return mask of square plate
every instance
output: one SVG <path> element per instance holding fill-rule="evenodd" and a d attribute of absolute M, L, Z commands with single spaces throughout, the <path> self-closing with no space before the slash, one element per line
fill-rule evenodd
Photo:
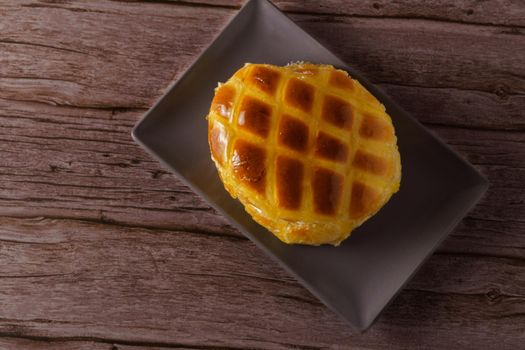
<path fill-rule="evenodd" d="M 250 0 L 238 13 L 216 39 L 135 127 L 132 133 L 134 139 L 150 153 L 167 166 L 185 183 L 230 220 L 232 224 L 284 267 L 322 301 L 345 319 L 357 330 L 367 329 L 424 261 L 479 199 L 487 188 L 487 180 L 471 166 L 406 113 L 382 92 L 306 33 L 267 0 Z M 298 60 L 329 64 L 345 70 L 357 79 L 385 105 L 395 125 L 401 155 L 403 176 L 400 190 L 379 213 L 365 223 L 337 248 L 329 246 L 314 247 L 285 245 L 250 218 L 240 203 L 229 196 L 219 178 L 208 148 L 206 115 L 218 82 L 224 82 L 246 62 L 282 65 Z"/>

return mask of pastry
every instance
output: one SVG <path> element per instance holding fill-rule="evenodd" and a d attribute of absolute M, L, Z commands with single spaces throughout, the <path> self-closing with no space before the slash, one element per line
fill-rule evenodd
<path fill-rule="evenodd" d="M 231 196 L 239 199 L 252 218 L 284 242 L 314 245 L 327 244 L 338 245 L 356 228 L 378 211 L 399 188 L 401 176 L 401 164 L 394 127 L 383 105 L 356 80 L 352 79 L 346 72 L 329 65 L 318 65 L 307 63 L 295 63 L 282 67 L 265 64 L 247 64 L 236 72 L 229 80 L 217 86 L 208 116 L 208 140 L 212 157 L 224 186 Z"/>

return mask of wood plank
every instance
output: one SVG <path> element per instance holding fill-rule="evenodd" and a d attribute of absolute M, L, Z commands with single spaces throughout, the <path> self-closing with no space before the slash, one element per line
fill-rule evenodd
<path fill-rule="evenodd" d="M 58 350 L 116 350 L 120 348 L 117 345 L 115 349 L 112 349 L 112 345 L 108 345 L 107 343 L 103 343 L 91 341 L 62 341 L 52 342 L 41 340 L 37 340 L 18 338 L 0 337 L 0 348 L 5 349 L 30 350 L 55 349 Z"/>
<path fill-rule="evenodd" d="M 321 2 L 312 0 L 303 1 L 299 0 L 272 0 L 284 12 L 321 14 L 341 16 L 395 18 L 416 18 L 443 21 L 455 21 L 463 23 L 510 26 L 508 27 L 525 27 L 525 7 L 518 1 L 485 1 L 465 0 L 429 1 L 405 0 L 397 1 L 379 0 L 369 1 L 325 0 Z M 190 3 L 198 5 L 206 4 L 212 6 L 218 6 L 239 7 L 245 2 L 241 0 L 181 0 L 172 0 L 177 3 Z M 521 32 L 521 28 L 516 28 L 516 32 Z"/>
<path fill-rule="evenodd" d="M 525 95 L 501 95 L 478 91 L 470 91 L 452 88 L 437 88 L 406 86 L 382 83 L 377 85 L 407 111 L 423 123 L 437 124 L 467 128 L 477 128 L 499 130 L 525 131 L 525 118 L 523 109 L 525 105 Z"/>
<path fill-rule="evenodd" d="M 222 235 L 229 239 L 245 239 L 202 200 L 183 185 L 131 141 L 129 131 L 143 110 L 118 111 L 49 106 L 37 103 L 7 102 L 0 110 L 0 123 L 4 126 L 0 133 L 0 177 L 2 192 L 0 199 L 0 215 L 27 217 L 32 216 L 75 218 L 109 223 L 181 230 L 204 234 Z M 434 131 L 480 169 L 490 180 L 491 186 L 486 196 L 469 216 L 469 222 L 459 227 L 456 232 L 461 237 L 450 250 L 492 254 L 496 246 L 500 255 L 515 256 L 523 253 L 525 238 L 517 233 L 523 231 L 525 207 L 525 193 L 519 190 L 525 181 L 525 144 L 523 133 L 452 128 L 431 125 Z"/>
<path fill-rule="evenodd" d="M 74 10 L 55 5 L 48 7 L 3 6 L 5 22 L 13 23 L 2 33 L 0 44 L 4 53 L 0 59 L 0 98 L 43 101 L 48 103 L 83 106 L 116 107 L 149 107 L 169 83 L 174 75 L 178 75 L 211 40 L 234 13 L 234 9 L 210 7 L 204 8 L 164 4 L 91 3 L 74 3 Z M 463 124 L 514 129 L 523 127 L 519 105 L 523 103 L 525 88 L 525 64 L 519 58 L 519 48 L 525 47 L 525 35 L 511 35 L 498 28 L 415 20 L 333 17 L 297 14 L 292 16 L 305 30 L 317 37 L 352 66 L 367 74 L 374 82 L 390 85 L 386 88 L 403 101 L 419 96 L 413 107 L 419 112 L 438 111 L 438 117 L 433 113 L 424 113 L 435 118 L 447 115 L 447 121 L 456 119 Z M 493 114 L 499 107 L 504 117 L 497 122 Z M 479 103 L 487 104 L 487 108 L 480 109 Z M 82 28 L 75 23 L 87 23 Z M 459 112 L 452 109 L 460 106 Z"/>
<path fill-rule="evenodd" d="M 484 255 L 496 257 L 510 257 L 520 259 L 525 258 L 525 244 L 523 232 L 525 232 L 525 223 L 508 220 L 506 221 L 475 218 L 471 215 L 465 219 L 455 228 L 453 232 L 438 249 L 438 252 L 443 253 L 468 254 L 475 255 Z"/>
<path fill-rule="evenodd" d="M 525 342 L 525 282 L 523 272 L 525 261 L 525 194 L 522 187 L 525 182 L 525 64 L 519 53 L 525 46 L 523 5 L 512 1 L 492 2 L 458 1 L 445 6 L 432 2 L 344 2 L 333 0 L 322 2 L 277 1 L 298 23 L 363 72 L 488 176 L 491 186 L 488 193 L 367 333 L 356 334 L 202 201 L 137 147 L 129 137 L 131 127 L 236 12 L 237 0 L 202 1 L 207 7 L 160 2 L 21 2 L 0 1 L 0 189 L 0 280 L 0 348 L 101 349 L 219 348 L 256 349 L 322 349 L 361 348 L 394 349 L 488 348 L 515 349 Z M 478 22 L 482 26 L 448 22 Z"/>
<path fill-rule="evenodd" d="M 443 343 L 435 340 L 451 339 L 448 345 L 469 348 L 488 348 L 503 344 L 503 348 L 517 348 L 524 339 L 521 325 L 525 320 L 525 277 L 522 272 L 525 262 L 517 259 L 473 257 L 450 254 L 436 254 L 388 309 L 375 326 L 364 334 L 353 333 L 332 311 L 328 310 L 273 262 L 268 260 L 250 241 L 226 241 L 220 237 L 202 236 L 182 232 L 124 227 L 72 220 L 0 218 L 2 282 L 0 321 L 0 334 L 16 337 L 40 337 L 54 340 L 71 337 L 117 343 L 121 340 L 138 344 L 158 344 L 168 347 L 172 345 L 269 349 L 302 348 L 336 348 L 351 344 L 358 347 L 402 349 L 422 347 L 432 349 L 442 348 Z"/>
<path fill-rule="evenodd" d="M 138 4 L 112 3 L 99 1 L 100 10 L 78 9 L 73 11 L 51 7 L 1 5 L 2 22 L 11 24 L 3 28 L 0 40 L 0 49 L 3 53 L 0 57 L 0 97 L 25 100 L 33 100 L 54 104 L 105 107 L 148 107 L 172 79 L 174 74 L 181 71 L 206 44 L 212 40 L 216 32 L 233 13 L 221 10 L 201 11 L 197 9 L 175 6 L 146 6 Z M 163 7 L 171 10 L 164 14 Z M 174 33 L 171 38 L 167 33 Z"/>
<path fill-rule="evenodd" d="M 469 215 L 469 217 L 497 221 L 503 224 L 506 220 L 524 222 L 525 212 L 525 193 L 523 189 L 525 182 L 525 133 L 520 132 L 514 133 L 441 127 L 433 127 L 439 136 L 447 143 L 464 155 L 468 161 L 477 166 L 487 175 L 490 185 L 485 196 Z"/>
<path fill-rule="evenodd" d="M 291 1 L 283 0 L 276 3 L 286 11 L 301 11 L 322 12 L 327 14 L 387 17 L 402 18 L 419 18 L 446 21 L 454 21 L 466 23 L 473 23 L 525 27 L 525 7 L 517 1 L 483 2 L 473 0 L 425 1 L 410 0 L 396 1 L 381 0 L 377 1 L 354 1 L 350 4 L 342 0 L 333 0 L 325 1 L 321 4 L 315 1 Z M 518 28 L 517 32 L 522 31 Z"/>
<path fill-rule="evenodd" d="M 525 91 L 525 68 L 522 60 L 516 60 L 515 51 L 510 48 L 515 46 L 518 52 L 525 52 L 523 43 L 525 36 L 503 33 L 499 29 L 447 23 L 437 23 L 420 20 L 384 19 L 350 19 L 342 17 L 335 20 L 316 16 L 292 15 L 291 18 L 308 32 L 318 39 L 351 66 L 363 72 L 374 73 L 368 76 L 376 83 L 386 83 L 412 86 L 445 87 L 488 92 L 503 96 L 518 94 L 522 95 Z"/>
<path fill-rule="evenodd" d="M 77 113 L 72 114 L 70 109 L 53 108 L 59 114 L 45 115 L 45 109 L 32 104 L 22 114 L 2 119 L 3 127 L 0 131 L 0 150 L 1 177 L 4 181 L 1 186 L 0 205 L 2 215 L 43 216 L 69 216 L 106 222 L 118 222 L 122 224 L 150 225 L 189 230 L 206 234 L 239 235 L 202 200 L 164 170 L 132 141 L 130 135 L 131 126 L 136 122 L 136 112 L 115 113 L 97 110 L 88 111 L 75 109 Z"/>
<path fill-rule="evenodd" d="M 112 342 L 108 340 L 92 340 L 76 338 L 68 338 L 54 339 L 43 337 L 31 337 L 25 338 L 17 337 L 0 337 L 0 349 L 32 350 L 114 350 L 160 350 L 169 348 L 186 350 L 195 349 L 195 347 L 191 348 L 185 346 L 181 344 L 171 344 L 167 347 L 164 343 L 162 347 L 155 346 L 155 344 L 133 343 L 132 345 Z M 215 348 L 203 346 L 198 348 L 204 350 L 208 349 L 211 350 Z"/>

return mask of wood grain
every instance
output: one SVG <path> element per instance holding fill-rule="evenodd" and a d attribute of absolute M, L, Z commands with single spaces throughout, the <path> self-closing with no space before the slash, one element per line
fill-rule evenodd
<path fill-rule="evenodd" d="M 188 347 L 181 345 L 176 345 L 172 344 L 167 347 L 162 344 L 157 344 L 158 346 L 154 344 L 139 344 L 135 343 L 129 344 L 117 343 L 100 339 L 95 340 L 83 339 L 81 337 L 73 338 L 52 339 L 52 340 L 40 337 L 17 338 L 15 337 L 2 337 L 0 340 L 0 348 L 5 349 L 28 350 L 45 350 L 49 349 L 56 350 L 160 350 L 168 348 L 185 350 L 196 349 L 195 347 Z M 197 349 L 213 349 L 213 348 L 201 346 Z"/>
<path fill-rule="evenodd" d="M 133 125 L 237 11 L 242 1 L 35 1 L 0 1 L 0 266 L 0 348 L 33 349 L 342 349 L 351 347 L 357 349 L 518 349 L 525 341 L 525 130 L 525 5 L 516 1 L 349 1 L 276 1 L 298 24 L 381 87 L 399 103 L 489 177 L 490 189 L 477 207 L 463 221 L 367 333 L 356 334 L 192 192 L 142 151 L 129 137 Z"/>
<path fill-rule="evenodd" d="M 450 22 L 457 22 L 474 24 L 508 26 L 519 31 L 525 24 L 525 10 L 519 1 L 508 0 L 492 1 L 463 0 L 457 1 L 450 0 L 437 2 L 432 0 L 419 1 L 415 0 L 403 0 L 397 1 L 377 0 L 355 1 L 349 2 L 342 0 L 327 0 L 323 1 L 307 0 L 277 0 L 273 2 L 283 11 L 290 13 L 306 13 L 355 17 L 377 17 L 384 18 L 423 19 Z M 244 2 L 240 0 L 172 0 L 174 3 L 183 4 L 205 5 L 218 7 L 239 8 Z"/>
<path fill-rule="evenodd" d="M 168 4 L 119 4 L 107 10 L 108 3 L 101 3 L 98 10 L 66 7 L 5 7 L 3 18 L 9 25 L 3 30 L 0 46 L 4 53 L 0 58 L 1 98 L 35 101 L 84 107 L 147 108 L 177 74 L 206 46 L 235 11 L 226 9 L 177 6 Z M 524 128 L 523 115 L 517 106 L 523 103 L 525 89 L 524 68 L 516 49 L 525 47 L 525 35 L 514 35 L 503 32 L 497 27 L 485 27 L 427 21 L 371 18 L 354 18 L 306 15 L 292 15 L 294 19 L 306 30 L 317 37 L 352 66 L 364 72 L 375 72 L 371 80 L 382 85 L 392 96 L 402 102 L 417 96 L 416 102 L 407 103 L 406 108 L 424 118 L 438 119 L 450 125 L 481 125 L 481 127 L 513 129 Z M 135 23 L 124 31 L 118 29 L 118 25 L 124 18 Z M 75 26 L 74 23 L 96 21 L 97 26 Z M 477 113 L 472 113 L 472 107 L 481 105 L 488 106 Z M 176 41 L 163 33 L 177 33 Z M 406 33 L 410 33 L 410 45 L 406 44 Z M 105 38 L 99 42 L 92 38 Z M 62 25 L 67 31 L 59 30 Z M 173 19 L 183 18 L 184 22 Z"/>
<path fill-rule="evenodd" d="M 350 344 L 366 347 L 370 342 L 379 347 L 404 348 L 404 344 L 389 344 L 389 333 L 397 334 L 399 327 L 407 337 L 424 336 L 418 340 L 428 348 L 434 348 L 427 337 L 438 334 L 460 341 L 461 335 L 467 333 L 475 335 L 469 341 L 473 347 L 496 346 L 500 341 L 486 330 L 502 328 L 510 345 L 517 346 L 523 339 L 522 327 L 508 325 L 510 320 L 520 321 L 525 310 L 525 277 L 521 272 L 525 264 L 524 260 L 443 253 L 434 255 L 401 295 L 372 329 L 361 335 L 350 332 L 345 324 L 246 240 L 229 241 L 222 238 L 183 232 L 124 227 L 71 220 L 2 218 L 0 224 L 3 232 L 10 232 L 13 237 L 2 237 L 3 297 L 11 302 L 3 307 L 0 322 L 0 335 L 56 338 L 81 336 L 86 339 L 114 342 L 126 341 L 141 344 L 227 346 L 234 345 L 239 348 L 286 348 L 288 344 L 321 348 Z"/>

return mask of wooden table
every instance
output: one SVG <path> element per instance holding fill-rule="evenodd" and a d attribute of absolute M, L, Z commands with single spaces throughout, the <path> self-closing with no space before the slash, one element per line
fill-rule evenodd
<path fill-rule="evenodd" d="M 130 129 L 236 13 L 242 1 L 74 1 L 0 0 L 0 349 L 8 349 L 290 349 L 524 349 L 525 338 L 525 4 L 520 1 L 386 1 L 275 1 L 292 19 L 379 86 L 486 175 L 491 185 L 484 199 L 453 232 L 371 329 L 360 335 L 342 321 L 131 140 Z"/>

